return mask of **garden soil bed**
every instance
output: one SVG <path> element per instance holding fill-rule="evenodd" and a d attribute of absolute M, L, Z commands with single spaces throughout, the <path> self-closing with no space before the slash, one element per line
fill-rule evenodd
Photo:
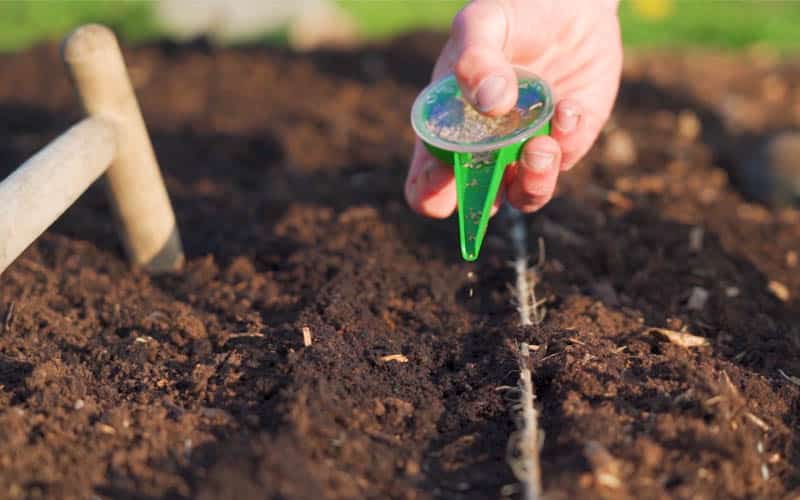
<path fill-rule="evenodd" d="M 541 326 L 521 328 L 506 285 L 514 280 L 507 220 L 495 218 L 480 262 L 469 265 L 458 258 L 456 221 L 425 221 L 407 210 L 401 191 L 413 134 L 407 121 L 411 102 L 427 78 L 442 37 L 423 33 L 360 51 L 299 55 L 278 49 L 214 49 L 203 43 L 141 47 L 125 54 L 175 207 L 189 260 L 183 272 L 154 278 L 127 268 L 101 187 L 95 186 L 0 278 L 0 498 L 22 498 L 497 498 L 520 493 L 506 459 L 506 444 L 514 427 L 505 387 L 518 378 L 513 347 L 523 341 L 539 346 L 532 365 L 544 436 L 542 474 L 548 498 L 788 498 L 800 494 L 799 387 L 785 376 L 800 376 L 800 211 L 767 208 L 744 199 L 725 170 L 741 158 L 752 135 L 800 122 L 800 65 L 760 52 L 736 56 L 655 54 L 631 56 L 614 121 L 586 161 L 563 177 L 558 197 L 541 212 L 527 219 L 531 257 L 537 256 L 537 237 L 545 238 L 547 257 L 536 292 L 547 301 L 547 317 Z M 81 116 L 54 44 L 0 58 L 0 163 L 4 175 Z M 682 329 L 708 340 L 709 346 L 686 349 L 648 331 L 652 327 Z M 304 348 L 302 328 L 309 327 L 314 343 Z M 405 355 L 407 362 L 380 360 L 391 354 Z"/>

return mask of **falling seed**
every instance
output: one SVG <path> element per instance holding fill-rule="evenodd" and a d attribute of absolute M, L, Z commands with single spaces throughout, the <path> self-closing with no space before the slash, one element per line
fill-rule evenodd
<path fill-rule="evenodd" d="M 725 289 L 725 293 L 727 297 L 732 298 L 736 297 L 740 295 L 740 291 L 739 288 L 731 286 L 732 287 L 728 287 Z"/>
<path fill-rule="evenodd" d="M 656 334 L 665 337 L 670 342 L 685 348 L 700 347 L 709 345 L 708 340 L 704 338 L 685 332 L 681 332 L 660 328 L 650 328 L 645 332 L 649 334 Z"/>
<path fill-rule="evenodd" d="M 768 290 L 777 298 L 783 302 L 788 302 L 790 299 L 790 293 L 788 287 L 782 283 L 774 280 L 769 282 L 768 286 Z"/>
<path fill-rule="evenodd" d="M 307 347 L 311 346 L 312 342 L 311 332 L 309 326 L 308 328 L 307 326 L 302 328 L 303 343 L 305 347 Z"/>
<path fill-rule="evenodd" d="M 769 470 L 767 464 L 763 463 L 761 465 L 761 473 L 762 477 L 765 481 L 770 479 L 769 478 Z"/>
<path fill-rule="evenodd" d="M 693 253 L 698 253 L 703 249 L 704 230 L 702 227 L 696 226 L 691 229 L 689 236 L 689 250 Z"/>
<path fill-rule="evenodd" d="M 694 287 L 688 300 L 687 306 L 689 310 L 698 311 L 703 310 L 709 297 L 709 292 L 705 289 L 701 287 Z"/>
<path fill-rule="evenodd" d="M 637 149 L 632 137 L 628 132 L 622 129 L 618 129 L 608 135 L 602 152 L 603 160 L 612 166 L 627 167 L 632 165 L 636 162 L 637 156 Z"/>
<path fill-rule="evenodd" d="M 405 355 L 401 354 L 393 354 L 389 355 L 383 356 L 379 358 L 381 362 L 392 362 L 407 363 L 409 360 Z"/>

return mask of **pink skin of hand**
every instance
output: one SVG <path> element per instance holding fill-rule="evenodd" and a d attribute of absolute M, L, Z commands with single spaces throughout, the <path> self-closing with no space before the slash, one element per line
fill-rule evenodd
<path fill-rule="evenodd" d="M 526 144 L 519 162 L 509 166 L 495 208 L 506 198 L 513 206 L 526 213 L 538 210 L 552 198 L 560 171 L 567 171 L 587 153 L 610 115 L 618 91 L 622 66 L 622 48 L 617 12 L 618 0 L 473 0 L 458 13 L 453 22 L 451 34 L 434 68 L 433 81 L 454 72 L 465 96 L 479 110 L 489 116 L 500 116 L 510 111 L 517 100 L 517 83 L 513 66 L 520 66 L 543 78 L 552 88 L 556 100 L 551 135 L 534 138 Z M 435 160 L 417 140 L 405 186 L 406 199 L 414 210 L 425 216 L 444 219 L 456 209 L 456 191 L 452 168 Z"/>

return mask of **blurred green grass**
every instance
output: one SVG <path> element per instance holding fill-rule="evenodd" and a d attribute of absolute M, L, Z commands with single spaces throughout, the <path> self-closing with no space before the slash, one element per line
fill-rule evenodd
<path fill-rule="evenodd" d="M 800 24 L 800 2 L 793 0 L 678 0 L 673 2 L 672 14 L 664 19 L 646 19 L 637 13 L 631 0 L 622 0 L 620 14 L 623 36 L 626 46 L 636 48 L 669 47 L 694 47 L 724 49 L 742 49 L 756 45 L 769 46 L 781 51 L 797 51 L 800 47 L 798 36 Z"/>
<path fill-rule="evenodd" d="M 781 51 L 795 51 L 799 49 L 800 1 L 782 0 L 622 0 L 620 14 L 625 45 L 632 48 L 695 48 L 742 49 L 756 44 L 769 46 Z M 14 51 L 46 39 L 58 39 L 79 24 L 92 21 L 105 23 L 113 28 L 128 42 L 133 43 L 158 37 L 162 34 L 152 14 L 153 2 L 141 0 L 0 0 L 0 51 Z M 453 16 L 464 2 L 460 0 L 339 0 L 352 14 L 368 38 L 382 38 L 413 29 L 447 30 Z M 658 7 L 671 4 L 671 12 L 662 19 L 650 18 L 643 14 L 641 5 Z"/>
<path fill-rule="evenodd" d="M 21 49 L 43 40 L 61 38 L 78 25 L 89 22 L 102 22 L 115 29 L 118 34 L 128 40 L 134 42 L 157 37 L 160 31 L 153 18 L 150 3 L 139 0 L 0 0 L 0 51 L 12 51 Z"/>

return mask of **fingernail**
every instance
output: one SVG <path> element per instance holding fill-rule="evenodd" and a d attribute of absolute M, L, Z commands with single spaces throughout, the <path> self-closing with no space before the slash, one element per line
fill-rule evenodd
<path fill-rule="evenodd" d="M 553 166 L 555 158 L 555 154 L 541 151 L 533 151 L 525 155 L 525 160 L 524 165 L 531 169 L 537 173 L 543 173 L 551 169 Z"/>
<path fill-rule="evenodd" d="M 487 112 L 492 110 L 500 104 L 505 94 L 509 82 L 503 76 L 497 75 L 493 75 L 484 79 L 479 85 L 476 94 L 476 105 L 480 111 Z"/>
<path fill-rule="evenodd" d="M 580 113 L 578 108 L 572 105 L 567 104 L 559 107 L 555 122 L 556 127 L 563 132 L 571 132 L 576 129 L 580 118 Z"/>

